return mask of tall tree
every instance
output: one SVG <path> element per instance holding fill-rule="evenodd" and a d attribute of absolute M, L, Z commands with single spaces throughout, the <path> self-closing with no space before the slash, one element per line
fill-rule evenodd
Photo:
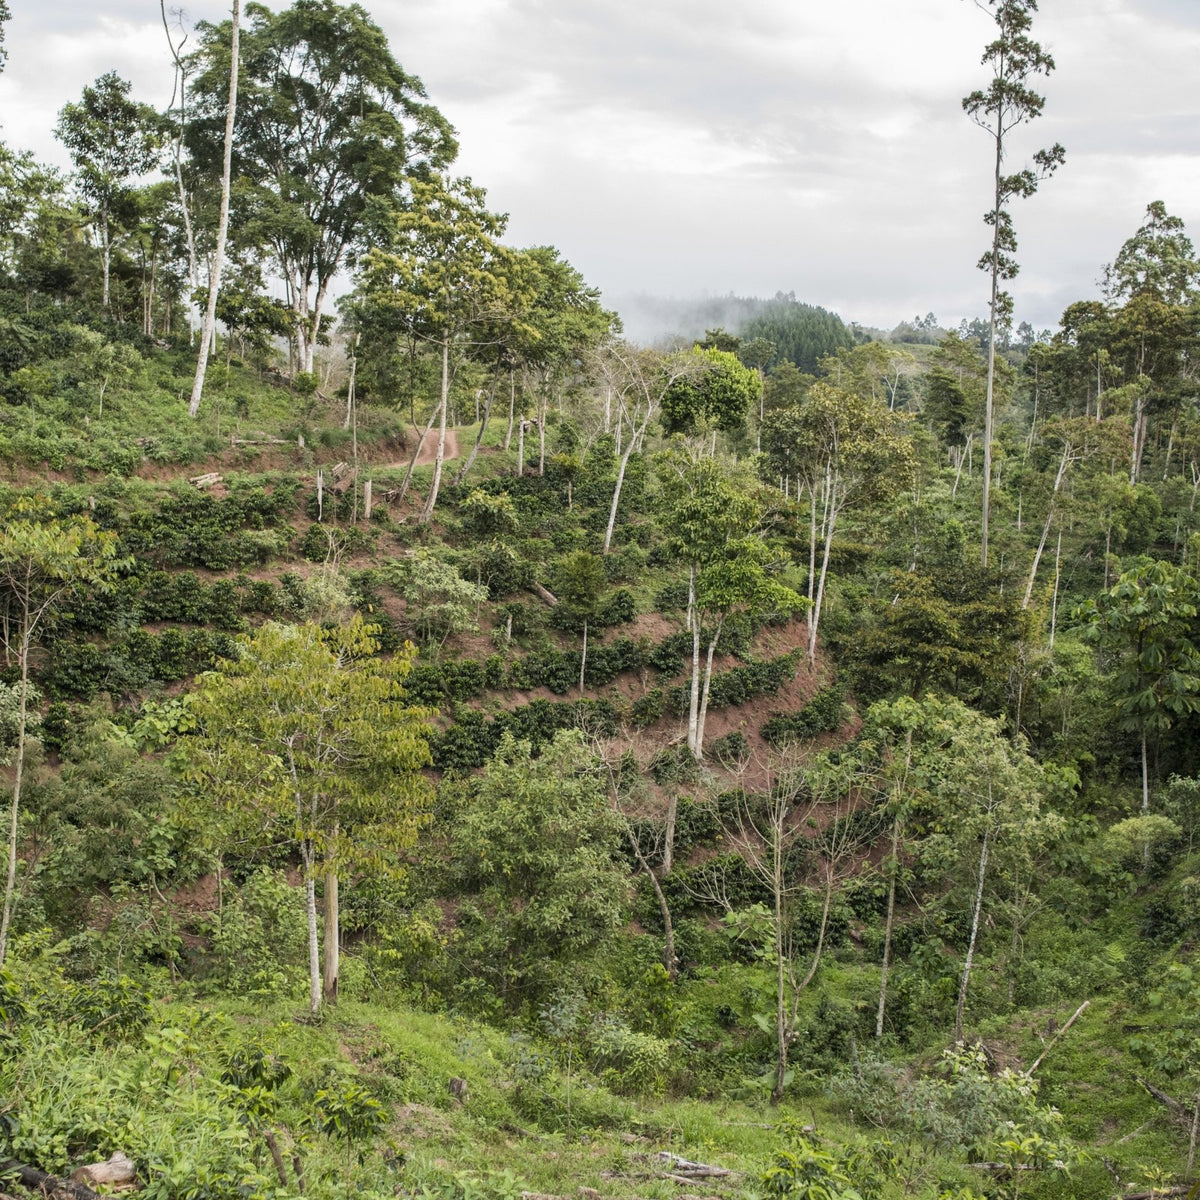
<path fill-rule="evenodd" d="M 216 313 L 217 300 L 224 263 L 230 201 L 232 158 L 238 83 L 240 24 L 240 0 L 233 0 L 232 4 L 229 78 L 221 182 L 221 195 L 217 235 L 209 276 L 209 289 L 189 407 L 189 416 L 194 419 L 198 416 Z"/>
<path fill-rule="evenodd" d="M 983 217 L 992 230 L 992 244 L 977 265 L 990 276 L 988 336 L 988 367 L 985 406 L 981 555 L 982 565 L 987 566 L 991 494 L 991 470 L 994 415 L 993 392 L 998 333 L 1011 324 L 1013 298 L 999 285 L 1018 274 L 1015 233 L 1008 205 L 1013 198 L 1032 196 L 1041 180 L 1053 172 L 1066 158 L 1060 143 L 1033 155 L 1034 166 L 1008 175 L 1003 171 L 1008 136 L 1019 126 L 1041 115 L 1045 99 L 1028 85 L 1031 78 L 1053 72 L 1055 62 L 1029 34 L 1037 0 L 975 0 L 978 7 L 992 16 L 998 35 L 984 50 L 981 62 L 992 69 L 993 77 L 988 89 L 974 91 L 962 99 L 963 111 L 992 137 L 994 147 L 993 206 Z"/>
<path fill-rule="evenodd" d="M 247 5 L 248 23 L 242 38 L 242 89 L 236 118 L 234 172 L 245 184 L 239 199 L 239 220 L 270 246 L 293 309 L 301 370 L 310 372 L 332 279 L 361 246 L 367 230 L 363 219 L 370 202 L 402 195 L 410 177 L 427 178 L 450 163 L 458 149 L 449 123 L 428 101 L 421 81 L 405 72 L 393 56 L 382 31 L 358 4 L 343 6 L 331 0 L 298 0 L 290 7 L 275 13 L 259 2 Z M 189 143 L 199 166 L 213 176 L 224 151 L 220 136 L 226 118 L 232 30 L 228 21 L 219 26 L 202 24 L 195 82 L 197 113 L 189 129 Z"/>
<path fill-rule="evenodd" d="M 128 195 L 132 179 L 151 170 L 158 163 L 161 145 L 158 114 L 150 107 L 130 99 L 131 84 L 111 71 L 84 88 L 80 102 L 67 104 L 60 112 L 55 134 L 71 154 L 80 190 L 93 207 L 99 224 L 103 266 L 102 305 L 109 309 L 112 230 L 116 207 Z"/>
<path fill-rule="evenodd" d="M 794 474 L 809 494 L 810 522 L 808 588 L 809 662 L 815 661 L 831 552 L 840 517 L 848 507 L 871 505 L 912 487 L 915 460 L 911 440 L 906 431 L 906 414 L 892 412 L 879 400 L 821 381 L 813 386 L 798 406 L 768 415 L 763 436 L 767 473 Z M 817 562 L 818 546 L 823 544 L 821 563 Z"/>
<path fill-rule="evenodd" d="M 471 349 L 469 331 L 492 329 L 504 320 L 521 320 L 530 303 L 529 275 L 514 267 L 512 253 L 498 243 L 508 218 L 486 209 L 486 193 L 466 179 L 412 183 L 413 205 L 391 210 L 379 223 L 381 241 L 363 259 L 360 288 L 369 305 L 392 313 L 398 327 L 437 349 L 440 362 L 440 391 L 431 419 L 439 422 L 433 476 L 420 519 L 423 524 L 431 519 L 438 497 L 444 460 L 450 388 L 463 357 Z"/>
<path fill-rule="evenodd" d="M 0 622 L 6 659 L 17 668 L 19 678 L 12 794 L 9 815 L 7 870 L 0 924 L 0 966 L 5 958 L 14 899 L 17 868 L 17 840 L 26 753 L 31 655 L 49 617 L 83 588 L 99 591 L 109 584 L 116 568 L 116 534 L 102 533 L 87 516 L 60 518 L 45 500 L 19 501 L 5 513 L 0 534 Z"/>
<path fill-rule="evenodd" d="M 251 638 L 242 639 L 240 658 L 203 677 L 189 701 L 200 730 L 183 745 L 188 777 L 228 816 L 231 827 L 264 833 L 291 843 L 303 863 L 309 952 L 310 1008 L 314 1013 L 337 993 L 339 928 L 338 888 L 341 872 L 350 864 L 385 872 L 402 869 L 401 852 L 411 845 L 428 809 L 429 790 L 418 770 L 429 763 L 427 711 L 407 705 L 403 684 L 414 656 L 411 646 L 386 661 L 376 657 L 372 629 L 356 617 L 347 627 L 265 625 Z M 324 875 L 324 965 L 319 952 L 316 882 Z"/>

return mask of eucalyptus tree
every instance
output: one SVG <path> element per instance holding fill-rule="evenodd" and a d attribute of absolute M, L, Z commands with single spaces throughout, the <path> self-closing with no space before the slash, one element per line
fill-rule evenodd
<path fill-rule="evenodd" d="M 617 428 L 620 432 L 627 417 L 631 428 L 623 445 L 618 440 L 618 469 L 602 548 L 604 555 L 610 552 L 624 483 L 630 458 L 642 446 L 650 425 L 658 416 L 668 393 L 682 380 L 702 369 L 704 361 L 700 355 L 678 353 L 665 355 L 653 350 L 639 349 L 613 336 L 599 346 L 594 359 L 595 369 L 618 400 Z"/>
<path fill-rule="evenodd" d="M 269 246 L 294 311 L 300 370 L 310 372 L 331 282 L 361 246 L 366 230 L 364 218 L 370 202 L 402 195 L 410 178 L 429 179 L 452 161 L 458 148 L 449 122 L 429 103 L 421 80 L 405 72 L 390 51 L 384 34 L 359 5 L 342 6 L 331 0 L 300 0 L 276 13 L 259 3 L 249 3 L 241 50 L 241 89 L 234 135 L 234 174 L 239 179 L 238 218 L 245 233 Z M 213 177 L 219 172 L 230 75 L 231 23 L 200 24 L 201 44 L 194 61 L 194 116 L 188 131 L 189 147 L 198 167 Z"/>
<path fill-rule="evenodd" d="M 1016 237 L 1008 205 L 1015 198 L 1027 198 L 1035 192 L 1040 181 L 1055 171 L 1063 162 L 1066 154 L 1060 143 L 1033 155 L 1033 167 L 1005 175 L 1004 164 L 1009 136 L 1019 126 L 1041 115 L 1045 98 L 1029 87 L 1030 79 L 1053 72 L 1055 62 L 1029 34 L 1038 0 L 976 0 L 977 7 L 990 14 L 996 26 L 997 37 L 985 47 L 981 62 L 994 72 L 988 87 L 965 96 L 961 105 L 970 118 L 990 135 L 994 147 L 993 204 L 983 218 L 992 231 L 991 245 L 977 265 L 991 277 L 988 317 L 988 366 L 985 405 L 981 554 L 982 565 L 987 566 L 991 494 L 991 471 L 994 418 L 993 392 L 998 334 L 1012 323 L 1012 298 L 1000 284 L 1015 277 L 1020 268 L 1015 258 Z"/>
<path fill-rule="evenodd" d="M 521 270 L 526 274 L 531 302 L 506 347 L 533 380 L 538 401 L 539 475 L 544 474 L 546 412 L 552 393 L 558 393 L 582 372 L 590 353 L 613 331 L 617 323 L 616 315 L 601 306 L 599 290 L 588 285 L 581 274 L 549 246 L 541 246 L 515 252 Z"/>
<path fill-rule="evenodd" d="M 703 755 L 705 723 L 714 656 L 726 621 L 736 611 L 758 616 L 771 612 L 792 612 L 804 605 L 802 598 L 772 578 L 772 569 L 780 564 L 777 556 L 753 532 L 761 517 L 760 507 L 743 480 L 733 479 L 717 460 L 695 451 L 677 447 L 663 454 L 658 465 L 665 507 L 664 522 L 669 550 L 688 565 L 689 577 L 687 624 L 692 636 L 692 657 L 689 693 L 687 747 L 698 761 Z M 701 668 L 701 649 L 706 637 L 704 664 Z"/>
<path fill-rule="evenodd" d="M 112 71 L 84 87 L 80 102 L 67 104 L 60 112 L 55 134 L 68 150 L 74 163 L 78 187 L 92 208 L 99 227 L 103 266 L 102 305 L 107 310 L 110 306 L 112 228 L 119 204 L 130 195 L 131 180 L 152 170 L 158 163 L 161 150 L 160 120 L 155 110 L 130 98 L 131 84 Z"/>
<path fill-rule="evenodd" d="M 813 385 L 800 405 L 768 415 L 763 435 L 767 472 L 781 471 L 794 474 L 808 493 L 810 505 L 810 532 L 808 586 L 808 657 L 811 664 L 815 660 L 832 546 L 840 517 L 849 508 L 873 505 L 910 488 L 914 479 L 915 457 L 905 415 L 891 411 L 879 400 L 821 381 Z M 820 565 L 816 562 L 819 543 L 823 545 Z"/>
<path fill-rule="evenodd" d="M 189 404 L 189 417 L 198 417 L 215 320 L 218 295 L 224 263 L 230 201 L 233 141 L 237 104 L 241 0 L 233 0 L 230 27 L 230 62 L 221 177 L 221 194 L 216 242 L 210 267 L 208 297 L 203 321 L 191 396 Z"/>

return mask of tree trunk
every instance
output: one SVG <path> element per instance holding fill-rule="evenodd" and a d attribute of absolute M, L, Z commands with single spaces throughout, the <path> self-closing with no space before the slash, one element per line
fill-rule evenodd
<path fill-rule="evenodd" d="M 1022 610 L 1027 610 L 1030 604 L 1038 570 L 1050 529 L 1054 514 L 1056 498 L 1062 484 L 1069 461 L 1071 448 L 1068 443 L 1063 450 L 1041 536 L 1033 561 L 1029 575 L 1022 605 Z"/>
<path fill-rule="evenodd" d="M 209 280 L 209 291 L 188 412 L 194 420 L 198 415 L 202 396 L 206 370 L 215 324 L 215 310 L 223 267 L 228 226 L 231 183 L 231 168 L 239 66 L 239 46 L 240 0 L 232 0 L 231 64 L 225 127 L 220 207 L 216 243 Z"/>
<path fill-rule="evenodd" d="M 884 1026 L 892 934 L 894 923 L 896 880 L 898 869 L 898 860 L 899 817 L 893 819 L 890 875 L 884 946 L 882 960 L 880 990 L 876 1018 L 875 1037 L 877 1041 L 882 1038 Z"/>
<path fill-rule="evenodd" d="M 514 374 L 510 369 L 510 396 L 508 410 L 508 420 L 507 427 L 502 449 L 506 453 L 510 448 L 514 424 L 515 412 L 515 378 Z"/>
<path fill-rule="evenodd" d="M 994 393 L 996 337 L 999 291 L 999 261 L 1001 228 L 1000 213 L 1002 200 L 1003 110 L 997 114 L 995 137 L 993 232 L 989 315 L 988 360 L 986 381 L 981 539 L 981 565 L 986 569 L 988 562 L 991 487 L 992 444 L 994 421 Z"/>
<path fill-rule="evenodd" d="M 640 866 L 649 879 L 657 901 L 664 926 L 663 965 L 673 983 L 678 978 L 678 961 L 676 953 L 672 919 L 667 899 L 658 878 L 650 867 L 638 843 L 631 827 L 627 832 L 634 854 Z M 664 873 L 668 873 L 669 869 L 664 858 Z"/>
<path fill-rule="evenodd" d="M 5 962 L 14 899 L 17 865 L 18 827 L 26 743 L 28 688 L 28 671 L 30 636 L 27 631 L 22 634 L 20 657 L 20 676 L 17 739 L 12 797 L 10 808 L 7 867 L 3 906 L 0 916 L 0 968 Z M 26 614 L 26 627 L 28 627 L 28 614 Z"/>
<path fill-rule="evenodd" d="M 1054 583 L 1051 606 L 1051 616 L 1048 648 L 1053 651 L 1055 639 L 1057 616 L 1058 598 L 1061 575 L 1061 551 L 1062 533 L 1061 528 L 1058 534 L 1055 561 Z"/>
<path fill-rule="evenodd" d="M 306 839 L 301 850 L 305 868 L 305 886 L 309 968 L 309 995 L 310 1013 L 315 1016 L 320 1010 L 322 998 L 322 985 L 314 870 L 315 864 L 315 855 L 311 842 Z"/>
<path fill-rule="evenodd" d="M 688 601 L 693 644 L 692 653 L 692 667 L 690 684 L 687 744 L 694 758 L 700 759 L 700 750 L 697 743 L 699 720 L 700 665 L 701 624 L 700 615 L 696 609 L 694 565 L 689 578 L 689 597 Z"/>
<path fill-rule="evenodd" d="M 106 313 L 110 307 L 110 262 L 111 252 L 107 203 L 101 205 L 100 215 L 101 219 L 102 265 L 103 280 L 102 285 L 102 306 Z"/>
<path fill-rule="evenodd" d="M 538 477 L 544 477 L 545 455 L 545 430 L 547 410 L 544 394 L 540 399 L 538 424 L 539 448 Z"/>
<path fill-rule="evenodd" d="M 724 618 L 721 618 L 708 647 L 700 699 L 697 734 L 697 758 L 701 757 L 703 753 L 707 709 L 710 691 L 714 653 L 722 630 Z"/>
<path fill-rule="evenodd" d="M 425 524 L 431 520 L 439 490 L 444 459 L 447 423 L 449 380 L 449 338 L 447 334 L 442 340 L 441 371 L 441 391 L 439 431 L 433 474 L 429 492 L 419 522 Z"/>
<path fill-rule="evenodd" d="M 579 683 L 580 696 L 583 697 L 584 693 L 586 664 L 588 643 L 588 621 L 584 619 L 583 634 Z"/>
<path fill-rule="evenodd" d="M 785 1089 L 789 1042 L 791 1032 L 787 1018 L 786 990 L 787 976 L 783 924 L 783 897 L 784 889 L 783 866 L 783 815 L 778 813 L 778 820 L 773 819 L 772 870 L 774 921 L 774 950 L 776 970 L 776 1026 L 777 1058 L 774 1087 L 771 1096 L 772 1103 L 780 1103 Z"/>
<path fill-rule="evenodd" d="M 518 477 L 523 477 L 525 468 L 525 436 L 526 422 L 523 415 L 518 419 L 518 454 L 517 473 Z"/>
<path fill-rule="evenodd" d="M 838 511 L 835 499 L 831 499 L 822 560 L 819 576 L 808 650 L 809 665 L 814 665 L 817 647 L 819 624 L 826 584 L 831 545 L 834 533 Z M 832 482 L 832 488 L 837 489 L 837 475 L 835 471 Z"/>
<path fill-rule="evenodd" d="M 324 1000 L 329 1003 L 336 1003 L 338 996 L 340 960 L 339 880 L 336 870 L 327 869 L 324 879 L 324 899 L 323 992 Z"/>
<path fill-rule="evenodd" d="M 963 1026 L 965 1006 L 977 937 L 982 906 L 985 878 L 989 854 L 991 829 L 989 825 L 984 834 L 978 870 L 978 877 L 970 937 L 959 987 L 955 1017 L 955 1040 L 960 1043 L 963 1038 Z"/>
<path fill-rule="evenodd" d="M 484 406 L 483 414 L 478 433 L 470 453 L 455 479 L 455 486 L 461 485 L 477 456 L 488 425 L 494 397 L 495 386 L 488 391 Z"/>

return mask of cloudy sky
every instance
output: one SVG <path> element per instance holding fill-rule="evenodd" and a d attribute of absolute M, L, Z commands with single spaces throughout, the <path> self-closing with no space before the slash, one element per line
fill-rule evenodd
<path fill-rule="evenodd" d="M 979 58 L 995 27 L 971 0 L 510 0 L 365 0 L 405 68 L 423 79 L 432 99 L 458 128 L 462 148 L 457 170 L 487 187 L 493 207 L 510 213 L 509 240 L 515 244 L 552 243 L 611 299 L 641 294 L 674 297 L 789 292 L 866 324 L 888 327 L 916 313 L 935 312 L 944 323 L 984 313 L 987 284 L 974 265 L 988 238 L 980 216 L 989 204 L 990 139 L 961 113 L 960 97 L 988 80 Z M 1096 294 L 1099 273 L 1158 198 L 1200 239 L 1200 4 L 1195 0 L 1042 0 L 1033 31 L 1058 64 L 1045 86 L 1045 116 L 1012 136 L 1011 164 L 1058 140 L 1067 147 L 1067 165 L 1031 199 L 1014 204 L 1022 272 L 1013 285 L 1018 318 L 1052 326 L 1066 303 Z M 8 70 L 0 78 L 0 123 L 7 141 L 65 163 L 50 133 L 57 109 L 97 75 L 112 68 L 133 80 L 139 98 L 164 105 L 172 78 L 156 0 L 12 0 Z M 222 0 L 187 0 L 183 20 L 220 19 L 228 10 Z"/>

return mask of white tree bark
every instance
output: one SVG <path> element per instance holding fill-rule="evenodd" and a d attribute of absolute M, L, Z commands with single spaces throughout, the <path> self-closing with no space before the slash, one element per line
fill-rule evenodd
<path fill-rule="evenodd" d="M 231 181 L 231 168 L 238 81 L 239 53 L 240 0 L 233 0 L 232 10 L 231 57 L 229 89 L 226 116 L 220 209 L 216 245 L 210 274 L 208 299 L 202 328 L 196 368 L 189 407 L 189 416 L 194 419 L 198 416 L 215 323 L 215 311 L 223 266 L 228 227 Z"/>

